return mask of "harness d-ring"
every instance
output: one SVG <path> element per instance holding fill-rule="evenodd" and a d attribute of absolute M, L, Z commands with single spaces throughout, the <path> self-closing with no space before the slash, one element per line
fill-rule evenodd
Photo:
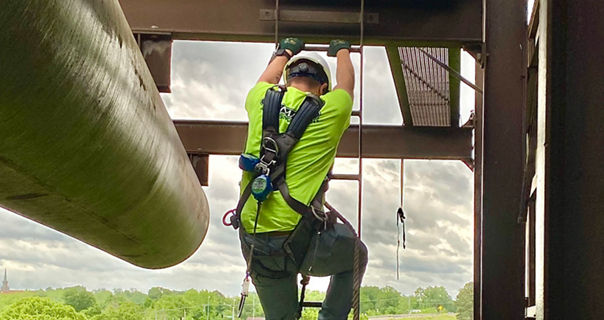
<path fill-rule="evenodd" d="M 262 147 L 266 150 L 272 152 L 277 155 L 279 152 L 279 148 L 277 142 L 272 138 L 267 136 L 262 139 Z"/>

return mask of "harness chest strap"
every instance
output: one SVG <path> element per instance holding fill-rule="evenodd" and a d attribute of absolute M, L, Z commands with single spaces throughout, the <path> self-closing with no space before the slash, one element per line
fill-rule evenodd
<path fill-rule="evenodd" d="M 270 171 L 270 177 L 276 189 L 278 189 L 286 202 L 292 209 L 306 218 L 311 218 L 316 217 L 313 207 L 322 208 L 323 186 L 321 186 L 319 190 L 311 202 L 311 205 L 307 205 L 291 197 L 285 180 L 285 176 L 287 157 L 289 153 L 302 136 L 308 126 L 319 114 L 319 112 L 323 105 L 323 101 L 319 98 L 313 95 L 308 95 L 303 102 L 291 121 L 285 133 L 279 133 L 279 115 L 281 107 L 281 103 L 286 89 L 279 86 L 268 90 L 263 101 L 264 105 L 263 114 L 263 141 L 261 146 L 260 155 L 266 162 L 271 164 Z M 245 188 L 237 205 L 236 213 L 240 215 L 245 204 L 251 194 L 251 183 L 252 179 Z M 264 142 L 271 141 L 276 145 L 271 148 Z"/>

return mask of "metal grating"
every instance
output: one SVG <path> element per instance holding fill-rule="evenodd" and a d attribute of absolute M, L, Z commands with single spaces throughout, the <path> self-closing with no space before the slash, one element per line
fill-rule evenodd
<path fill-rule="evenodd" d="M 450 91 L 449 76 L 447 71 L 433 60 L 434 58 L 443 63 L 448 65 L 449 55 L 448 48 L 431 48 L 401 47 L 399 51 L 407 92 L 412 119 L 414 126 L 451 126 Z"/>

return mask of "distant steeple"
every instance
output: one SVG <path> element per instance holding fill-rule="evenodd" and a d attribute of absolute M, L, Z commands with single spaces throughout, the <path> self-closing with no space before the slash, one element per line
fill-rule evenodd
<path fill-rule="evenodd" d="M 8 282 L 7 277 L 7 271 L 5 267 L 4 279 L 2 283 L 2 287 L 0 288 L 0 292 L 8 292 L 9 290 Z"/>

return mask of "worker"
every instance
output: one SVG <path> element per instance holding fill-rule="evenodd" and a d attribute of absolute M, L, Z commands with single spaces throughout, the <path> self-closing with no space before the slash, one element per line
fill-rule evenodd
<path fill-rule="evenodd" d="M 254 166 L 255 170 L 244 171 L 241 183 L 241 198 L 238 207 L 241 247 L 254 285 L 267 319 L 297 319 L 300 315 L 297 281 L 298 274 L 314 276 L 332 276 L 318 319 L 346 319 L 352 304 L 354 269 L 354 250 L 358 250 L 358 280 L 362 278 L 367 262 L 367 248 L 357 237 L 350 224 L 336 223 L 323 212 L 323 208 L 326 177 L 333 164 L 340 139 L 349 125 L 353 102 L 354 70 L 350 56 L 350 44 L 346 41 L 334 40 L 329 43 L 328 56 L 337 58 L 336 85 L 332 88 L 330 67 L 321 56 L 312 52 L 303 52 L 304 42 L 297 38 L 286 38 L 281 40 L 271 60 L 253 88 L 248 93 L 245 105 L 249 120 L 248 134 L 244 154 L 247 158 L 263 159 L 266 183 L 259 179 L 258 164 Z M 269 110 L 275 110 L 275 103 L 278 110 L 277 127 L 271 136 L 267 120 Z M 262 187 L 278 186 L 267 194 L 251 197 L 249 189 L 257 186 L 257 180 Z M 298 136 L 291 147 L 283 145 L 283 141 L 290 141 L 297 131 Z M 277 87 L 283 73 L 285 86 Z M 266 157 L 277 160 L 266 161 Z M 301 125 L 293 123 L 307 122 Z"/>

